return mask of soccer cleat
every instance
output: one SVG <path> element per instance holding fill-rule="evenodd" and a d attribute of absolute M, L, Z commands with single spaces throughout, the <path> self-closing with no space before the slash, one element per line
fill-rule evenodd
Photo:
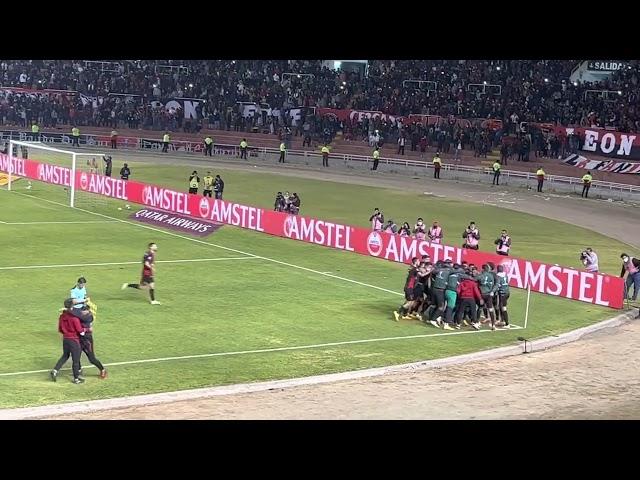
<path fill-rule="evenodd" d="M 405 320 L 412 320 L 413 318 L 413 317 L 409 315 L 406 315 L 402 316 L 402 319 Z"/>
<path fill-rule="evenodd" d="M 439 328 L 439 324 L 434 320 L 431 320 L 429 323 L 436 328 Z"/>
<path fill-rule="evenodd" d="M 106 369 L 103 369 L 100 373 L 100 375 L 99 375 L 101 379 L 105 379 L 107 377 L 107 373 Z"/>
<path fill-rule="evenodd" d="M 469 326 L 469 324 L 466 319 L 463 319 L 463 325 L 465 326 Z"/>
<path fill-rule="evenodd" d="M 80 384 L 85 382 L 86 381 L 82 378 L 78 377 L 73 379 L 72 383 L 76 384 Z"/>
<path fill-rule="evenodd" d="M 477 322 L 475 323 L 471 323 L 471 326 L 476 330 L 480 330 L 480 328 L 481 328 L 479 323 Z"/>
<path fill-rule="evenodd" d="M 160 302 L 156 300 L 154 300 L 150 301 L 150 304 L 153 305 L 161 305 L 161 303 Z"/>
<path fill-rule="evenodd" d="M 395 321 L 398 322 L 400 318 L 399 312 L 395 311 L 393 313 Z"/>
<path fill-rule="evenodd" d="M 450 324 L 446 323 L 444 323 L 443 328 L 442 326 L 443 330 L 454 330 L 454 329 Z"/>
<path fill-rule="evenodd" d="M 50 371 L 50 376 L 53 382 L 55 382 L 57 381 L 57 377 L 58 373 L 57 370 L 53 369 L 55 370 Z"/>
<path fill-rule="evenodd" d="M 121 290 L 125 290 L 128 286 L 128 283 L 123 283 L 121 287 Z"/>
<path fill-rule="evenodd" d="M 461 325 L 459 324 L 455 324 L 454 328 L 457 330 L 460 330 L 461 329 Z"/>

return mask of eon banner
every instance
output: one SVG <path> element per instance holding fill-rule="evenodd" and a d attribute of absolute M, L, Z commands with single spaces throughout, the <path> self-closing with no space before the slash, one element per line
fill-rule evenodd
<path fill-rule="evenodd" d="M 410 263 L 412 257 L 429 254 L 433 262 L 444 259 L 451 259 L 458 263 L 465 261 L 479 265 L 489 262 L 504 266 L 509 278 L 509 285 L 515 288 L 530 288 L 536 292 L 617 309 L 623 308 L 623 281 L 620 277 L 590 272 L 518 258 L 448 246 L 382 232 L 373 232 L 366 228 L 356 227 L 308 217 L 293 215 L 261 208 L 180 192 L 154 185 L 105 177 L 97 174 L 77 171 L 75 175 L 75 185 L 80 190 L 126 201 L 207 222 L 227 224 L 268 234 L 401 263 Z M 24 159 L 11 158 L 11 171 L 20 176 L 53 184 L 70 186 L 71 169 Z M 9 173 L 9 156 L 0 153 L 0 171 Z"/>

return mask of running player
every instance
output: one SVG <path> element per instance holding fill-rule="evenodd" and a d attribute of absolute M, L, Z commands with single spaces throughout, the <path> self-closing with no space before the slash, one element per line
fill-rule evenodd
<path fill-rule="evenodd" d="M 124 290 L 128 287 L 138 289 L 149 289 L 150 304 L 155 305 L 160 305 L 159 301 L 155 300 L 155 286 L 154 282 L 155 270 L 155 255 L 157 251 L 157 245 L 151 241 L 148 246 L 148 250 L 143 257 L 143 265 L 142 276 L 140 284 L 134 283 L 124 283 L 120 289 Z"/>

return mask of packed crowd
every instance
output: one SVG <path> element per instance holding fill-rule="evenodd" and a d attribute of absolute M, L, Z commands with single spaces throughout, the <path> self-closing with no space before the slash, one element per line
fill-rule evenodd
<path fill-rule="evenodd" d="M 34 61 L 2 60 L 0 64 L 2 86 L 77 91 L 88 97 L 103 97 L 100 102 L 63 94 L 36 98 L 4 92 L 0 100 L 0 122 L 28 126 L 33 120 L 44 126 L 63 124 L 118 126 L 126 125 L 132 128 L 196 130 L 205 123 L 224 129 L 257 129 L 276 132 L 291 122 L 286 110 L 296 107 L 324 107 L 382 111 L 391 115 L 426 114 L 464 118 L 493 118 L 503 120 L 508 127 L 521 122 L 557 122 L 563 124 L 611 126 L 626 131 L 640 131 L 640 113 L 638 103 L 639 66 L 635 61 L 600 84 L 570 83 L 571 69 L 579 63 L 575 60 L 370 60 L 367 76 L 329 69 L 318 60 L 206 60 L 90 62 L 61 60 Z M 168 111 L 153 102 L 165 98 L 192 98 L 205 100 L 207 114 L 203 121 L 184 121 L 179 111 Z M 252 102 L 269 105 L 279 115 L 246 119 L 236 102 Z M 310 129 L 319 134 L 338 129 L 329 119 L 310 116 Z M 601 98 L 585 93 L 592 89 L 620 92 L 617 98 Z M 374 126 L 393 138 L 391 121 Z M 344 129 L 359 133 L 360 125 L 343 125 Z M 424 82 L 404 84 L 405 80 L 420 80 Z"/>

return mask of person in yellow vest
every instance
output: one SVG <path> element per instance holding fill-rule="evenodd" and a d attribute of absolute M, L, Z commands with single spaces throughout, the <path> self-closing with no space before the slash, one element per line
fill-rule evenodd
<path fill-rule="evenodd" d="M 162 152 L 167 154 L 169 145 L 170 139 L 170 137 L 169 132 L 165 132 L 164 136 L 163 137 L 163 145 Z"/>
<path fill-rule="evenodd" d="M 583 183 L 583 187 L 581 196 L 585 198 L 588 198 L 588 194 L 593 178 L 589 170 L 582 178 Z"/>
<path fill-rule="evenodd" d="M 39 141 L 39 132 L 40 128 L 39 125 L 35 122 L 34 121 L 31 128 L 34 139 L 32 140 L 35 141 Z"/>
<path fill-rule="evenodd" d="M 285 161 L 286 147 L 284 142 L 281 142 L 280 147 L 280 155 L 278 163 L 285 163 Z"/>
<path fill-rule="evenodd" d="M 545 173 L 541 166 L 539 166 L 537 171 L 536 174 L 538 182 L 537 188 L 537 192 L 542 192 L 542 189 L 546 174 Z"/>
<path fill-rule="evenodd" d="M 207 156 L 212 156 L 212 152 L 213 142 L 212 137 L 208 136 L 204 139 L 205 149 L 204 155 Z"/>
<path fill-rule="evenodd" d="M 442 164 L 439 153 L 437 151 L 433 159 L 434 171 L 434 178 L 436 179 L 440 179 L 440 172 Z"/>
<path fill-rule="evenodd" d="M 193 171 L 189 178 L 189 194 L 197 194 L 199 185 L 200 179 L 197 173 L 197 171 Z"/>
<path fill-rule="evenodd" d="M 376 146 L 373 152 L 373 165 L 372 170 L 377 170 L 379 162 L 379 157 L 380 155 L 379 148 L 380 147 Z"/>
<path fill-rule="evenodd" d="M 80 131 L 75 125 L 72 129 L 72 146 L 76 146 L 79 147 L 79 141 Z"/>
<path fill-rule="evenodd" d="M 214 177 L 212 176 L 210 171 L 208 171 L 206 175 L 203 178 L 204 186 L 203 190 L 203 194 L 205 197 L 207 196 L 211 198 L 212 196 L 213 189 Z"/>
<path fill-rule="evenodd" d="M 328 167 L 329 149 L 327 145 L 326 144 L 322 147 L 321 151 L 322 155 L 323 167 Z"/>
<path fill-rule="evenodd" d="M 501 163 L 496 160 L 492 166 L 493 170 L 493 185 L 499 185 L 499 179 L 501 172 Z"/>
<path fill-rule="evenodd" d="M 248 159 L 247 156 L 247 150 L 248 144 L 245 138 L 244 137 L 240 143 L 240 159 Z"/>

